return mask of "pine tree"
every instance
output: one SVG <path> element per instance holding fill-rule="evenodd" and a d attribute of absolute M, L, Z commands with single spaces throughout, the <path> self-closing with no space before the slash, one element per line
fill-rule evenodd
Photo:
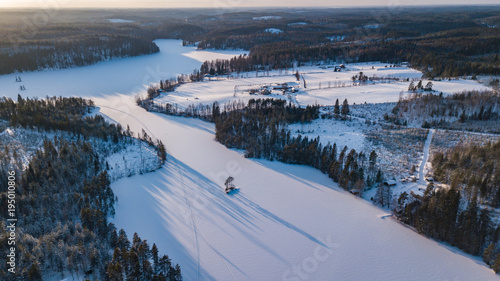
<path fill-rule="evenodd" d="M 417 83 L 416 89 L 420 90 L 424 88 L 423 87 L 422 80 L 419 80 L 418 85 Z"/>
<path fill-rule="evenodd" d="M 405 190 L 405 192 L 401 193 L 399 197 L 398 196 L 397 205 L 395 209 L 395 212 L 399 214 L 401 214 L 403 212 L 406 202 L 406 201 L 408 198 L 408 194 Z"/>
<path fill-rule="evenodd" d="M 220 108 L 218 103 L 217 101 L 213 103 L 212 108 L 212 119 L 215 120 L 216 120 L 216 118 L 220 116 Z"/>
<path fill-rule="evenodd" d="M 345 99 L 342 106 L 341 113 L 344 119 L 346 119 L 348 114 L 350 113 L 349 105 L 347 99 Z"/>
<path fill-rule="evenodd" d="M 408 91 L 415 91 L 415 85 L 413 81 L 409 84 Z"/>
<path fill-rule="evenodd" d="M 493 264 L 492 267 L 492 268 L 495 272 L 496 273 L 500 272 L 500 255 L 497 255 L 496 259 L 495 259 Z"/>
<path fill-rule="evenodd" d="M 151 249 L 152 256 L 153 262 L 153 264 L 154 274 L 157 275 L 159 270 L 159 262 L 158 249 L 155 243 L 154 243 Z"/>
<path fill-rule="evenodd" d="M 167 276 L 170 270 L 171 266 L 171 261 L 168 255 L 164 255 L 159 259 L 158 268 L 159 273 L 164 275 Z"/>
<path fill-rule="evenodd" d="M 425 87 L 425 91 L 432 91 L 433 83 L 429 81 L 426 85 Z"/>
<path fill-rule="evenodd" d="M 380 183 L 383 181 L 383 174 L 381 170 L 379 168 L 376 176 L 375 182 Z"/>
<path fill-rule="evenodd" d="M 375 168 L 376 163 L 377 159 L 377 152 L 376 154 L 375 150 L 372 150 L 371 154 L 370 152 L 369 161 L 369 169 L 373 171 Z"/>
<path fill-rule="evenodd" d="M 335 103 L 334 110 L 334 115 L 335 117 L 339 117 L 340 115 L 340 110 L 339 101 L 337 98 Z"/>
<path fill-rule="evenodd" d="M 157 142 L 158 156 L 160 157 L 162 164 L 165 163 L 165 162 L 167 158 L 166 148 L 165 147 L 161 140 L 158 140 Z"/>
<path fill-rule="evenodd" d="M 495 245 L 496 244 L 492 243 L 484 250 L 483 255 L 483 261 L 487 264 L 491 266 L 492 266 L 495 261 L 497 255 Z"/>
<path fill-rule="evenodd" d="M 380 183 L 376 191 L 376 193 L 374 199 L 375 203 L 376 203 L 383 207 L 387 204 L 386 195 L 386 186 Z"/>

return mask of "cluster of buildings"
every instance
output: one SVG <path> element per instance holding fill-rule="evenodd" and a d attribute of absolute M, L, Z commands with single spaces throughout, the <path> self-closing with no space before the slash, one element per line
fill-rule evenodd
<path fill-rule="evenodd" d="M 282 93 L 282 94 L 286 94 L 295 93 L 299 91 L 300 85 L 298 82 L 287 82 L 285 83 L 278 83 L 274 85 L 261 85 L 260 89 L 256 89 L 250 90 L 250 94 L 255 94 L 268 95 L 272 93 L 274 92 L 272 91 L 278 91 Z"/>

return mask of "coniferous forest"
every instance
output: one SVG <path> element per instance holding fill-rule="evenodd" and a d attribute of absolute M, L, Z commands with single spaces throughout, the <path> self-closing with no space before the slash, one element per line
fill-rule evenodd
<path fill-rule="evenodd" d="M 115 59 L 158 53 L 157 39 L 177 39 L 172 64 L 176 64 L 177 48 L 182 48 L 181 56 L 199 61 L 186 53 L 196 50 L 244 50 L 246 54 L 226 59 L 207 60 L 191 73 L 171 78 L 159 67 L 151 64 L 141 73 L 161 83 L 148 85 L 146 97 L 137 96 L 136 103 L 148 111 L 202 119 L 215 124 L 215 140 L 228 148 L 244 150 L 244 156 L 312 167 L 322 172 L 346 191 L 358 196 L 372 199 L 373 203 L 394 212 L 394 218 L 422 234 L 482 258 L 495 272 L 500 272 L 500 227 L 498 221 L 500 202 L 500 142 L 462 142 L 433 153 L 434 139 L 446 130 L 481 132 L 481 137 L 499 137 L 500 101 L 498 90 L 500 67 L 500 6 L 414 7 L 397 5 L 393 7 L 366 8 L 254 9 L 241 12 L 234 9 L 63 10 L 59 8 L 42 10 L 45 20 L 34 9 L 0 10 L 0 75 L 16 73 L 15 83 L 22 82 L 17 73 L 84 66 Z M 122 167 L 111 161 L 98 144 L 103 143 L 133 157 L 136 151 L 123 149 L 139 145 L 141 163 L 144 150 L 150 151 L 156 167 L 139 170 L 141 174 L 159 168 L 167 159 L 167 151 L 162 142 L 148 135 L 144 129 L 135 137 L 129 127 L 108 123 L 90 99 L 57 97 L 26 98 L 0 98 L 0 182 L 15 182 L 15 191 L 0 191 L 0 227 L 6 230 L 14 203 L 16 211 L 16 276 L 0 270 L 0 280 L 42 280 L 62 276 L 93 280 L 182 281 L 181 267 L 153 243 L 117 227 L 111 222 L 118 199 L 110 186 L 114 179 L 134 174 L 126 170 L 118 176 L 112 173 Z M 243 274 L 249 273 L 213 247 L 200 229 L 214 231 L 203 226 L 198 229 L 189 196 L 203 184 L 195 179 L 188 182 L 188 191 L 181 178 L 184 194 L 178 210 L 189 210 L 197 260 L 198 275 L 206 269 L 206 257 L 218 256 L 230 274 L 235 267 Z M 219 81 L 221 97 L 226 88 L 222 83 L 250 79 L 257 79 L 265 71 L 270 82 L 275 77 L 300 81 L 298 88 L 282 81 L 271 86 L 260 83 L 230 87 L 229 102 L 222 105 L 202 96 L 191 98 L 192 91 L 177 105 L 176 89 L 185 83 L 199 82 L 208 88 Z M 352 72 L 349 63 L 378 62 L 381 70 L 391 74 L 371 78 L 358 71 L 352 78 L 352 88 L 334 89 L 308 77 L 308 85 L 301 70 L 317 68 L 323 73 Z M 367 101 L 352 107 L 344 96 L 329 108 L 316 105 L 299 106 L 292 103 L 294 98 L 311 90 L 311 80 L 321 89 L 336 94 L 356 95 L 356 84 L 366 89 Z M 368 107 L 367 102 L 377 100 L 369 93 L 383 82 L 400 83 L 427 78 L 427 86 L 412 83 L 401 92 L 399 102 Z M 213 201 L 232 203 L 223 215 L 233 215 L 252 206 L 256 218 L 264 213 L 258 203 L 243 205 L 245 183 L 240 193 L 229 193 L 209 202 L 219 212 Z M 434 81 L 478 81 L 492 90 L 440 93 L 431 88 Z M 46 137 L 35 141 L 35 149 L 25 154 L 17 153 L 16 138 L 1 142 L 17 133 L 36 132 Z M 151 118 L 157 128 L 182 127 L 183 137 L 202 138 L 213 132 L 211 128 L 201 134 L 193 127 L 176 121 Z M 321 141 L 318 135 L 341 134 L 353 133 L 346 144 L 360 150 Z M 404 169 L 386 171 L 389 178 L 385 180 L 382 169 L 397 152 Z M 10 234 L 6 231 L 0 234 L 0 251 L 12 253 Z M 190 239 L 172 241 L 175 254 L 190 248 Z M 316 239 L 316 231 L 302 230 L 288 222 L 278 224 Z M 188 158 L 185 175 L 205 176 Z M 238 93 L 266 95 L 244 102 L 238 99 Z M 182 157 L 190 156 L 192 144 L 183 138 Z M 137 122 L 145 124 L 151 116 L 138 109 Z M 410 77 L 401 81 L 394 67 L 408 70 Z M 199 241 L 213 248 L 213 254 L 200 253 Z M 185 213 L 170 209 L 173 218 L 182 220 Z M 270 89 L 291 100 L 274 99 Z M 125 156 L 115 152 L 113 160 L 126 162 Z M 303 129 L 290 131 L 290 125 L 302 123 Z M 226 234 L 216 233 L 227 239 L 232 233 L 219 224 Z M 190 229 L 179 231 L 171 226 L 176 238 Z M 269 244 L 258 245 L 277 256 Z M 232 187 L 233 176 L 228 176 L 225 187 Z M 7 264 L 9 258 L 1 254 L 0 263 Z M 423 159 L 418 172 L 414 161 Z M 191 272 L 193 265 L 187 264 L 183 271 Z M 304 104 L 308 101 L 299 97 L 294 102 Z M 164 95 L 163 104 L 154 99 Z M 219 223 L 214 215 L 208 222 Z M 396 144 L 383 143 L 392 138 Z M 227 222 L 234 217 L 222 217 Z M 216 58 L 203 52 L 204 57 Z"/>
<path fill-rule="evenodd" d="M 344 189 L 359 194 L 366 188 L 383 181 L 383 173 L 377 166 L 377 156 L 374 150 L 369 156 L 346 147 L 339 147 L 335 144 L 321 145 L 319 138 L 311 139 L 302 136 L 292 137 L 287 125 L 294 123 L 308 123 L 320 117 L 319 106 L 309 106 L 302 108 L 281 99 L 250 99 L 247 105 L 240 102 L 224 104 L 223 108 L 216 102 L 211 106 L 189 107 L 184 111 L 177 110 L 170 104 L 163 105 L 154 103 L 152 99 L 138 99 L 138 104 L 149 111 L 161 112 L 165 114 L 199 118 L 215 123 L 216 132 L 215 136 L 216 140 L 227 147 L 245 150 L 245 157 L 280 161 L 286 163 L 311 166 L 327 174 Z M 343 113 L 336 117 L 345 119 L 344 114 L 348 114 L 348 101 L 344 100 Z"/>
<path fill-rule="evenodd" d="M 286 125 L 299 122 L 306 123 L 319 118 L 319 106 L 308 106 L 304 108 L 297 107 L 283 100 L 267 99 L 252 99 L 244 109 L 220 112 L 218 108 L 213 112 L 216 129 L 216 140 L 230 148 L 245 149 L 245 157 L 260 158 L 280 161 L 285 163 L 307 165 L 315 168 L 327 174 L 345 190 L 360 192 L 367 186 L 382 181 L 382 175 L 376 168 L 376 155 L 368 157 L 363 153 L 356 152 L 353 148 L 349 152 L 347 147 L 339 147 L 335 144 L 321 145 L 319 138 L 311 139 L 302 136 L 292 137 Z"/>
<path fill-rule="evenodd" d="M 465 130 L 493 133 L 500 133 L 500 127 L 499 121 L 500 117 L 498 105 L 500 104 L 500 95 L 494 91 L 465 91 L 446 96 L 441 93 L 428 93 L 416 92 L 409 96 L 398 101 L 391 114 L 384 115 L 386 120 L 399 125 L 418 124 L 425 128 L 433 128 Z"/>
<path fill-rule="evenodd" d="M 436 189 L 431 182 L 422 197 L 415 197 L 403 192 L 399 198 L 395 213 L 400 220 L 416 228 L 418 232 L 430 237 L 447 242 L 473 255 L 482 255 L 485 262 L 493 268 L 496 272 L 500 272 L 500 229 L 492 219 L 492 211 L 500 205 L 500 142 L 487 144 L 483 146 L 469 145 L 461 145 L 450 149 L 444 153 L 436 153 L 432 160 L 432 164 L 436 180 L 448 184 L 449 188 Z"/>
<path fill-rule="evenodd" d="M 0 170 L 0 180 L 7 182 L 8 172 L 14 171 L 16 175 L 16 199 L 18 225 L 16 246 L 18 250 L 17 277 L 23 280 L 41 280 L 44 273 L 52 272 L 56 273 L 69 272 L 71 275 L 103 280 L 182 280 L 179 266 L 173 263 L 167 255 L 160 255 L 156 244 L 150 245 L 135 233 L 131 242 L 123 230 L 118 230 L 108 219 L 114 215 L 115 196 L 110 186 L 110 181 L 101 157 L 95 150 L 92 144 L 86 141 L 90 136 L 114 142 L 125 142 L 131 138 L 131 133 L 105 121 L 100 117 L 83 117 L 94 109 L 92 101 L 79 98 L 48 98 L 44 100 L 23 99 L 19 97 L 17 103 L 5 98 L 0 101 L 0 119 L 6 120 L 12 128 L 21 127 L 50 132 L 56 130 L 72 132 L 77 138 L 76 142 L 59 137 L 44 140 L 42 145 L 34 154 L 24 169 L 18 165 L 21 155 L 9 154 L 9 143 L 1 144 L 7 153 L 1 153 Z M 2 252 L 8 252 L 8 232 L 3 232 L 0 238 Z M 7 216 L 7 204 L 1 204 L 1 227 L 5 229 Z M 2 202 L 8 202 L 7 189 L 0 194 Z M 3 270 L 0 279 L 7 280 L 13 276 Z M 1 255 L 0 261 L 6 265 L 6 255 Z M 149 137 L 145 136 L 144 141 L 154 142 Z M 158 156 L 163 156 L 159 145 Z"/>
<path fill-rule="evenodd" d="M 292 11 L 280 12 L 281 16 L 266 21 L 254 20 L 269 11 L 256 11 L 245 13 L 224 12 L 210 15 L 211 11 L 203 11 L 207 15 L 199 16 L 200 11 L 173 10 L 135 11 L 133 16 L 125 11 L 116 13 L 80 11 L 68 11 L 66 17 L 58 17 L 58 21 L 38 26 L 29 20 L 36 15 L 34 11 L 2 12 L 0 19 L 0 74 L 51 68 L 63 68 L 93 64 L 101 61 L 158 52 L 154 39 L 182 39 L 185 45 L 193 45 L 200 49 L 249 49 L 249 55 L 218 63 L 208 62 L 208 67 L 202 67 L 202 73 L 223 74 L 225 70 L 238 72 L 260 69 L 291 68 L 295 64 L 325 61 L 350 62 L 383 61 L 389 63 L 409 62 L 413 67 L 422 70 L 427 77 L 451 77 L 478 74 L 500 74 L 498 51 L 500 32 L 498 28 L 498 7 L 478 7 L 447 8 L 401 7 L 394 11 L 381 8 L 365 9 L 360 8 L 338 9 L 312 9 L 299 13 Z M 270 23 L 282 32 L 276 33 L 265 32 Z M 127 20 L 119 24 L 108 21 L 116 16 Z"/>

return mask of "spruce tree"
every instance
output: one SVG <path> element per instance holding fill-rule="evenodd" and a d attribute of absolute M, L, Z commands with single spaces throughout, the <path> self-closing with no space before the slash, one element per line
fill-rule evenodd
<path fill-rule="evenodd" d="M 158 249 L 155 243 L 154 243 L 151 250 L 153 260 L 153 264 L 154 274 L 156 275 L 158 274 L 159 266 L 159 262 Z"/>
<path fill-rule="evenodd" d="M 334 116 L 336 117 L 340 116 L 340 110 L 339 101 L 337 98 L 335 103 L 334 110 Z"/>
<path fill-rule="evenodd" d="M 348 114 L 350 113 L 349 105 L 347 99 L 345 99 L 342 106 L 341 113 L 344 119 L 346 119 Z"/>

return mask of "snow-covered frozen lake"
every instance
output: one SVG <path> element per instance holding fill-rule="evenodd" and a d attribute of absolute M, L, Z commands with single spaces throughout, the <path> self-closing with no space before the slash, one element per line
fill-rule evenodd
<path fill-rule="evenodd" d="M 15 97 L 20 94 L 24 97 L 28 97 L 65 96 L 102 97 L 119 93 L 126 94 L 135 93 L 143 90 L 152 83 L 159 83 L 159 79 L 167 79 L 182 74 L 189 74 L 195 69 L 199 69 L 203 61 L 214 58 L 222 58 L 227 59 L 239 55 L 242 51 L 225 51 L 221 52 L 205 51 L 197 51 L 195 47 L 183 47 L 180 40 L 156 40 L 155 42 L 161 50 L 159 53 L 149 55 L 113 60 L 89 66 L 67 69 L 4 75 L 0 75 L 0 96 Z M 15 76 L 21 76 L 21 83 L 15 81 Z M 26 90 L 20 91 L 21 84 L 25 86 Z"/>
<path fill-rule="evenodd" d="M 22 91 L 23 96 L 35 96 L 56 95 L 92 97 L 105 115 L 138 133 L 143 127 L 153 136 L 163 141 L 168 149 L 169 157 L 167 164 L 156 172 L 122 179 L 113 183 L 112 188 L 119 199 L 116 208 L 116 216 L 113 220 L 117 227 L 126 229 L 130 239 L 135 231 L 144 239 L 157 244 L 160 250 L 181 266 L 185 280 L 500 280 L 479 258 L 467 256 L 458 250 L 426 238 L 390 218 L 387 212 L 343 191 L 325 175 L 309 167 L 245 158 L 237 151 L 227 149 L 214 140 L 214 125 L 199 120 L 169 116 L 148 112 L 134 104 L 134 96 L 149 83 L 198 68 L 203 60 L 230 57 L 236 52 L 200 52 L 191 47 L 182 47 L 179 40 L 157 40 L 161 50 L 159 54 L 100 63 L 92 66 L 73 69 L 20 74 L 27 91 Z M 15 97 L 20 93 L 13 74 L 0 76 L 0 95 Z M 232 175 L 241 190 L 231 195 L 226 195 L 221 188 L 227 175 Z"/>

